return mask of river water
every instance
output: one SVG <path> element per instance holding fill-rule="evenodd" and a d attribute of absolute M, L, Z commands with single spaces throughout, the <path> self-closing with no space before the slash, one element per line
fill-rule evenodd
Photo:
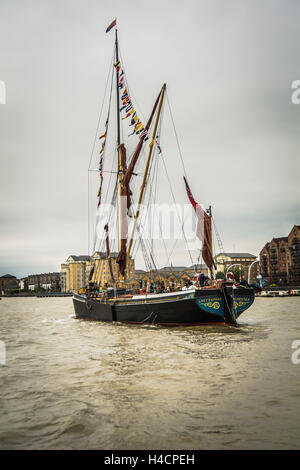
<path fill-rule="evenodd" d="M 185 328 L 166 328 L 151 326 L 132 326 L 75 320 L 71 298 L 7 298 L 0 301 L 0 340 L 4 341 L 6 349 L 6 365 L 0 365 L 0 449 L 7 449 L 270 449 L 300 449 L 300 364 L 292 364 L 292 343 L 300 338 L 300 297 L 294 298 L 257 298 L 253 306 L 239 318 L 240 328 L 217 326 Z"/>

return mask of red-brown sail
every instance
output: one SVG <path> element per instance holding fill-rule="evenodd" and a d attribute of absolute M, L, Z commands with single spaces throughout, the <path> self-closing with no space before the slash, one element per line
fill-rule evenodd
<path fill-rule="evenodd" d="M 207 214 L 195 200 L 192 194 L 186 179 L 187 178 L 183 177 L 186 186 L 186 190 L 190 201 L 192 205 L 195 210 L 198 220 L 197 230 L 196 233 L 198 237 L 202 243 L 202 256 L 205 263 L 209 269 L 212 274 L 212 267 L 216 268 L 213 258 L 212 249 L 212 237 L 211 220 L 211 216 Z"/>
<path fill-rule="evenodd" d="M 204 211 L 204 242 L 202 248 L 202 256 L 205 263 L 212 273 L 212 267 L 216 268 L 213 258 L 212 251 L 212 233 L 211 220 L 211 216 L 209 215 Z"/>

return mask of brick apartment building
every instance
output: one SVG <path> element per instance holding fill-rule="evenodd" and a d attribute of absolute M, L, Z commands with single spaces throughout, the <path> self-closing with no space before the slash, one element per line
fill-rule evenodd
<path fill-rule="evenodd" d="M 260 267 L 263 278 L 267 280 L 269 284 L 288 285 L 300 285 L 300 225 L 295 225 L 290 232 L 288 236 L 276 238 L 274 238 L 264 246 L 260 253 Z"/>
<path fill-rule="evenodd" d="M 54 291 L 59 291 L 60 289 L 60 273 L 58 272 L 52 272 L 54 273 L 49 273 L 33 274 L 28 276 L 27 281 L 28 290 L 37 290 L 42 289 Z"/>

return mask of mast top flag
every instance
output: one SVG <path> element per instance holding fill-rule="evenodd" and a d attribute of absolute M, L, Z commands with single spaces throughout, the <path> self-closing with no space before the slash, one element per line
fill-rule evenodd
<path fill-rule="evenodd" d="M 106 32 L 107 34 L 115 25 L 116 27 L 116 17 L 113 22 L 107 27 Z"/>

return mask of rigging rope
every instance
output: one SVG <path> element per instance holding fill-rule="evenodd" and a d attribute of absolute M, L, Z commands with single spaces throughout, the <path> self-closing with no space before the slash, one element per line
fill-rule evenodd
<path fill-rule="evenodd" d="M 114 53 L 113 53 L 111 61 L 109 68 L 105 89 L 102 101 L 100 112 L 96 129 L 94 140 L 91 153 L 89 163 L 89 167 L 88 167 L 90 170 L 90 167 L 93 155 L 95 148 L 96 143 L 99 131 L 100 120 L 101 120 L 104 104 L 105 98 L 109 80 L 111 69 L 113 74 L 113 67 Z"/>
<path fill-rule="evenodd" d="M 215 232 L 217 239 L 219 247 L 221 253 L 225 253 L 222 241 L 218 231 L 217 228 L 214 217 L 212 217 L 214 229 L 215 229 Z"/>
<path fill-rule="evenodd" d="M 185 220 L 179 215 L 175 197 L 171 182 L 166 165 L 165 159 L 160 149 L 158 140 L 161 132 L 162 115 L 159 124 L 159 129 L 155 138 L 155 147 L 152 159 L 150 164 L 145 193 L 145 199 L 147 194 L 149 206 L 152 201 L 154 208 L 157 196 L 159 165 L 159 159 L 162 160 L 164 168 L 179 222 L 191 263 L 194 264 L 193 258 L 189 246 L 184 229 Z M 153 220 L 151 226 L 150 239 L 143 239 L 143 233 L 144 229 L 141 221 L 137 226 L 138 237 L 134 241 L 132 252 L 136 253 L 137 249 L 141 246 L 143 253 L 145 264 L 150 270 L 152 263 L 156 270 L 156 263 L 154 253 L 154 238 L 153 233 L 154 227 Z M 114 67 L 113 69 L 114 53 L 110 66 L 100 113 L 89 163 L 89 171 L 91 171 L 91 164 L 95 148 L 101 118 L 111 70 L 112 68 L 112 75 L 109 102 L 109 114 L 111 105 L 113 81 L 114 81 Z M 181 150 L 173 116 L 169 100 L 168 93 L 166 92 L 168 107 L 172 123 L 182 167 L 185 178 L 187 174 Z M 112 210 L 108 218 L 108 223 L 111 224 L 110 231 L 118 226 L 119 218 L 119 212 L 117 209 L 116 214 Z M 165 243 L 165 239 L 161 236 L 167 258 L 167 263 L 171 263 L 171 258 L 178 240 L 177 238 L 169 254 Z M 112 198 L 112 203 L 115 208 L 117 199 L 118 191 L 118 178 L 117 176 Z M 114 159 L 112 159 L 112 164 L 106 194 L 106 200 L 111 184 L 112 174 L 117 172 L 113 172 Z M 137 104 L 135 97 L 129 90 L 129 85 L 124 66 L 122 64 L 122 69 L 126 78 L 126 85 L 130 96 L 134 97 L 134 102 Z M 219 245 L 223 247 L 213 218 L 213 222 Z M 138 165 L 145 159 L 145 149 L 143 147 Z M 94 242 L 93 249 L 95 249 L 97 240 L 96 231 L 97 228 L 95 224 Z M 99 241 L 99 249 L 105 245 L 105 237 Z M 159 227 L 160 235 L 162 235 L 162 230 L 161 221 L 159 217 Z M 119 50 L 120 57 L 123 64 L 122 54 Z M 90 208 L 88 204 L 89 213 L 88 217 L 90 220 Z M 88 177 L 88 195 L 90 182 Z M 142 117 L 145 123 L 144 115 L 140 113 Z M 153 219 L 155 216 L 155 209 L 153 212 Z M 156 152 L 158 146 L 160 153 Z M 123 138 L 123 126 L 121 130 Z M 134 207 L 133 200 L 131 205 Z M 119 244 L 118 236 L 116 239 Z M 117 150 L 115 147 L 114 154 Z M 134 188 L 137 186 L 133 183 Z M 88 239 L 91 238 L 89 233 Z M 150 254 L 148 255 L 148 249 Z"/>
<path fill-rule="evenodd" d="M 166 93 L 167 95 L 167 100 L 170 114 L 176 139 L 178 147 L 180 157 L 185 177 L 187 178 L 187 175 L 181 150 L 177 133 L 173 117 L 169 100 L 168 93 Z M 220 251 L 224 253 L 224 250 L 222 242 L 216 226 L 214 218 L 212 216 L 213 224 L 214 228 L 219 247 Z M 202 259 L 202 255 L 201 253 L 201 257 Z"/>
<path fill-rule="evenodd" d="M 178 210 L 174 194 L 172 187 L 167 170 L 163 155 L 163 153 L 161 153 L 163 163 L 167 178 L 169 182 L 170 187 L 173 199 L 177 214 L 179 222 L 180 222 L 180 217 L 178 213 Z M 192 265 L 194 264 L 190 249 L 189 248 L 189 244 L 188 244 L 184 229 L 184 222 L 186 221 L 183 221 L 181 225 L 182 234 L 183 234 L 186 245 L 189 255 Z M 171 256 L 177 243 L 178 239 L 177 239 L 174 244 L 173 248 L 170 255 Z"/>
<path fill-rule="evenodd" d="M 174 133 L 176 138 L 178 148 L 181 161 L 183 169 L 184 175 L 187 179 L 187 175 L 181 150 L 177 133 L 175 126 L 174 120 L 169 101 L 168 93 L 166 90 L 167 101 L 170 114 L 173 126 Z"/>
<path fill-rule="evenodd" d="M 111 61 L 108 72 L 105 89 L 103 97 L 99 115 L 93 143 L 89 161 L 88 172 L 88 254 L 90 254 L 90 203 L 89 199 L 90 195 L 90 178 L 89 171 L 91 168 L 92 159 L 94 154 L 97 138 L 99 134 L 99 128 L 103 110 L 105 99 L 107 89 L 111 72 L 111 70 L 113 75 L 113 64 L 114 54 L 113 52 Z M 110 113 L 110 108 L 112 92 L 112 83 L 111 85 L 110 95 L 109 102 L 109 111 Z M 95 238 L 94 239 L 94 247 L 95 245 Z M 94 236 L 95 237 L 95 233 Z"/>

